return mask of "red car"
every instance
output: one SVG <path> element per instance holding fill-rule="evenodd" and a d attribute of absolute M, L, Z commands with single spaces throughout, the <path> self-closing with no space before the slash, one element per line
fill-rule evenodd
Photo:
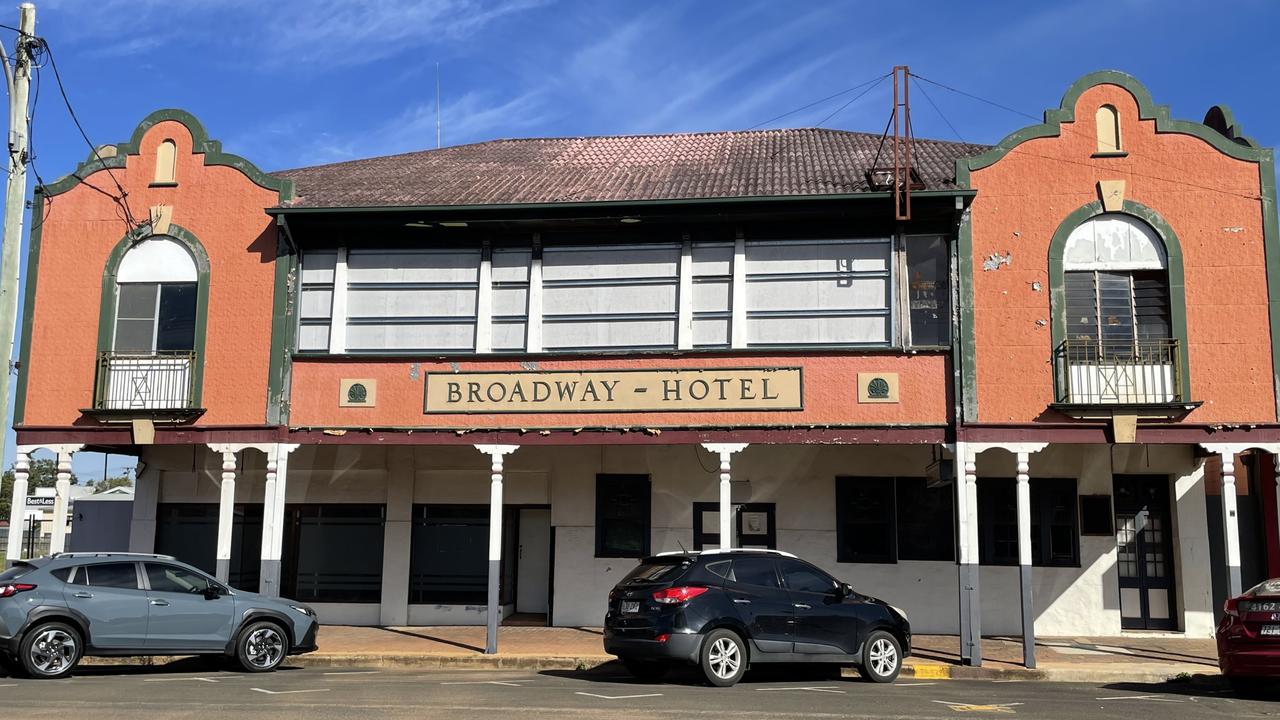
<path fill-rule="evenodd" d="M 1228 600 L 1224 606 L 1224 616 L 1217 629 L 1216 636 L 1220 668 L 1232 686 L 1239 690 L 1256 690 L 1269 680 L 1273 682 L 1280 681 L 1280 577 L 1262 582 L 1238 597 Z"/>

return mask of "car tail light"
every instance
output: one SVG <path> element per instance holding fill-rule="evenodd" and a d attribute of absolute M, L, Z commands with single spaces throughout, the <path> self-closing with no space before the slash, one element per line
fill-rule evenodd
<path fill-rule="evenodd" d="M 666 643 L 670 637 L 670 633 L 663 633 L 665 634 L 660 634 L 655 637 L 655 641 L 659 643 Z"/>
<path fill-rule="evenodd" d="M 664 589 L 654 592 L 652 596 L 654 601 L 660 604 L 669 605 L 681 604 L 698 596 L 706 592 L 709 588 L 694 586 L 681 586 Z"/>
<path fill-rule="evenodd" d="M 19 593 L 34 590 L 37 586 L 32 584 L 16 583 L 14 584 L 0 585 L 0 598 L 4 598 L 11 597 Z"/>
<path fill-rule="evenodd" d="M 1223 610 L 1226 615 L 1239 618 L 1241 615 L 1240 598 L 1232 598 L 1227 600 L 1224 604 Z M 1247 612 L 1247 603 L 1244 609 Z"/>

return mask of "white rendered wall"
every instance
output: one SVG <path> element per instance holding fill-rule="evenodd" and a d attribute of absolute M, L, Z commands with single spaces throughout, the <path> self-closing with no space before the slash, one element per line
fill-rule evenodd
<path fill-rule="evenodd" d="M 609 590 L 635 565 L 634 559 L 595 558 L 595 478 L 598 473 L 647 473 L 653 482 L 651 552 L 693 548 L 692 502 L 717 500 L 718 459 L 695 446 L 629 446 L 524 447 L 506 458 L 504 498 L 508 505 L 551 505 L 554 533 L 552 623 L 561 626 L 600 626 Z M 954 562 L 900 562 L 896 564 L 844 564 L 836 562 L 835 477 L 842 475 L 918 476 L 933 457 L 930 446 L 783 446 L 753 445 L 732 457 L 734 481 L 748 481 L 751 502 L 776 503 L 778 547 L 810 560 L 860 590 L 906 609 L 917 633 L 955 633 L 958 625 L 957 568 Z M 411 504 L 418 503 L 488 504 L 489 459 L 469 446 L 401 447 L 303 446 L 290 456 L 287 502 L 390 503 L 384 553 L 383 605 L 321 604 L 326 622 L 369 624 L 482 624 L 483 605 L 407 605 Z M 1110 494 L 1113 472 L 1166 475 L 1174 479 L 1175 571 L 1179 589 L 1178 620 L 1188 636 L 1211 637 L 1213 626 L 1203 477 L 1187 446 L 1053 446 L 1031 456 L 1031 482 L 1048 477 L 1077 477 L 1079 494 Z M 1117 635 L 1121 632 L 1114 537 L 1080 537 L 1081 568 L 1033 568 L 1033 592 L 1038 636 Z M 155 480 L 159 502 L 217 502 L 220 459 L 206 448 L 150 447 L 143 456 L 147 467 L 139 480 L 139 498 Z M 1017 567 L 982 567 L 983 634 L 1020 633 Z M 237 502 L 262 502 L 266 459 L 251 449 L 238 458 Z M 1014 476 L 1013 455 L 989 450 L 978 457 L 979 480 Z M 155 522 L 154 504 L 138 503 L 133 529 L 134 549 L 149 550 Z"/>

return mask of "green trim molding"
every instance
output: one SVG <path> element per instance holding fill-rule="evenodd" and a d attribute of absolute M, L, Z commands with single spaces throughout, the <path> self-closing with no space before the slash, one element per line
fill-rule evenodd
<path fill-rule="evenodd" d="M 31 341 L 33 326 L 33 312 L 38 273 L 39 256 L 44 218 L 44 195 L 41 188 L 37 187 L 34 194 L 31 212 L 31 229 L 28 244 L 28 257 L 25 271 L 27 275 L 24 296 L 17 383 L 14 405 L 13 425 L 17 427 L 22 425 L 24 421 L 30 363 Z"/>
<path fill-rule="evenodd" d="M 1140 120 L 1154 120 L 1156 133 L 1179 133 L 1199 138 L 1229 157 L 1259 164 L 1264 249 L 1267 266 L 1273 378 L 1277 417 L 1280 417 L 1280 230 L 1278 226 L 1274 150 L 1261 147 L 1242 134 L 1229 108 L 1215 105 L 1205 117 L 1206 123 L 1173 119 L 1168 106 L 1156 104 L 1147 88 L 1131 75 L 1116 70 L 1105 70 L 1087 74 L 1075 81 L 1065 92 L 1059 107 L 1045 110 L 1043 123 L 1025 127 L 1010 134 L 985 153 L 956 160 L 956 186 L 972 190 L 972 173 L 995 164 L 1024 142 L 1034 139 L 1060 136 L 1062 123 L 1075 121 L 1075 106 L 1085 91 L 1098 85 L 1111 84 L 1125 89 L 1136 100 Z M 957 238 L 960 260 L 960 310 L 961 330 L 957 349 L 961 378 L 963 422 L 972 423 L 979 421 L 973 298 L 973 249 L 971 219 L 966 212 L 958 229 Z M 1149 222 L 1169 240 L 1177 241 L 1168 225 L 1161 218 L 1162 228 L 1145 215 L 1160 217 L 1148 208 L 1135 204 L 1133 214 Z M 1181 303 L 1186 303 L 1181 292 L 1170 292 Z M 1187 352 L 1184 334 L 1180 352 Z M 1130 202 L 1125 202 L 1125 211 L 1130 212 Z"/>
<path fill-rule="evenodd" d="M 1092 201 L 1074 211 L 1059 225 L 1052 238 L 1048 252 L 1052 348 L 1058 348 L 1066 339 L 1066 304 L 1063 256 L 1068 238 L 1077 227 L 1095 217 L 1105 214 L 1127 214 L 1145 222 L 1159 235 L 1164 245 L 1169 289 L 1171 329 L 1173 337 L 1178 341 L 1179 385 L 1180 395 L 1182 402 L 1190 402 L 1190 371 L 1188 359 L 1188 340 L 1183 257 L 1178 239 L 1170 225 L 1154 210 L 1140 203 L 1125 199 L 1122 212 L 1106 213 L 1100 201 Z"/>
<path fill-rule="evenodd" d="M 166 234 L 127 235 L 118 242 L 110 254 L 104 269 L 101 293 L 98 339 L 98 354 L 113 350 L 116 309 L 118 299 L 117 270 L 127 252 L 141 242 L 152 237 L 170 238 L 183 244 L 192 255 L 196 263 L 198 276 L 194 352 L 196 356 L 192 386 L 192 407 L 202 407 L 202 387 L 205 358 L 210 277 L 210 260 L 203 246 L 195 235 L 179 225 L 171 224 Z"/>
<path fill-rule="evenodd" d="M 296 350 L 299 256 L 297 252 L 291 252 L 287 238 L 288 228 L 282 217 L 278 219 L 278 246 L 275 267 L 267 406 L 267 423 L 275 426 L 289 423 L 292 356 Z"/>
<path fill-rule="evenodd" d="M 115 153 L 104 157 L 101 148 L 94 150 L 86 160 L 78 165 L 74 172 L 42 188 L 45 196 L 50 197 L 66 192 L 98 170 L 124 168 L 128 155 L 138 155 L 141 140 L 150 129 L 161 122 L 170 121 L 178 122 L 186 127 L 192 136 L 192 152 L 204 155 L 204 166 L 225 166 L 237 169 L 255 184 L 278 193 L 280 202 L 286 202 L 294 198 L 294 188 L 292 180 L 275 177 L 264 172 L 244 157 L 222 151 L 220 141 L 210 139 L 206 130 L 195 116 L 184 110 L 171 108 L 154 111 L 145 117 L 134 130 L 129 141 L 112 146 Z"/>

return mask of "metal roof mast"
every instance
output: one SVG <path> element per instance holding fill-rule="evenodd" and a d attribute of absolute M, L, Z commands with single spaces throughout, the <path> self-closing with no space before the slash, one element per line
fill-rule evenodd
<path fill-rule="evenodd" d="M 910 118 L 909 89 L 909 67 L 905 65 L 893 67 L 893 144 L 894 166 L 893 179 L 895 219 L 899 221 L 911 221 L 911 191 L 913 182 L 912 161 L 912 154 L 914 139 Z"/>

